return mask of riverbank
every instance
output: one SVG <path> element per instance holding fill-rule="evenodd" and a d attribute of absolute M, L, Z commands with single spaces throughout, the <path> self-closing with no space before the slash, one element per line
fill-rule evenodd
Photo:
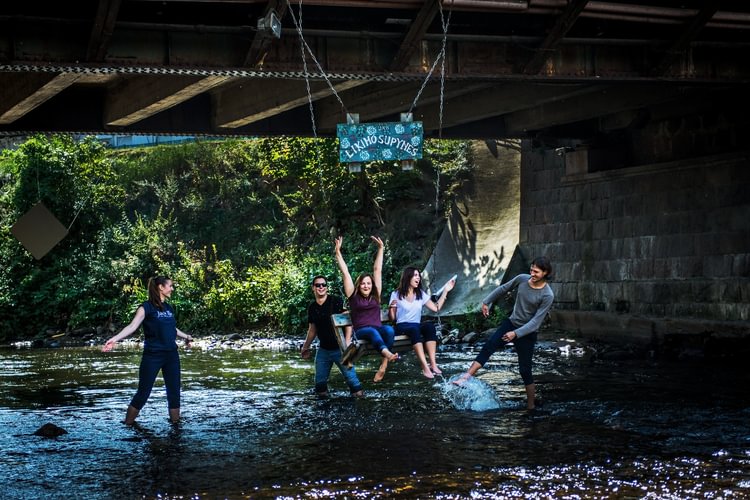
<path fill-rule="evenodd" d="M 715 343 L 702 345 L 695 342 L 685 343 L 674 343 L 657 346 L 636 342 L 627 342 L 622 336 L 616 337 L 588 336 L 574 331 L 564 331 L 547 326 L 539 332 L 539 341 L 548 343 L 563 353 L 575 353 L 593 361 L 651 360 L 660 359 L 685 360 L 709 360 L 745 357 L 745 350 L 737 348 L 736 343 L 728 343 L 723 347 Z M 192 334 L 194 338 L 190 348 L 208 351 L 240 351 L 261 350 L 276 351 L 299 350 L 304 341 L 304 336 L 288 336 L 267 330 L 226 333 Z M 0 349 L 53 349 L 103 346 L 106 340 L 114 334 L 112 330 L 90 328 L 73 331 L 62 335 L 54 334 L 42 339 L 20 341 L 0 345 Z M 442 334 L 441 348 L 465 350 L 480 347 L 495 330 L 489 329 L 479 332 L 461 332 L 456 328 Z M 120 342 L 120 346 L 127 349 L 140 349 L 143 341 L 142 335 L 136 334 Z M 181 347 L 185 343 L 178 339 L 178 343 Z M 312 346 L 317 347 L 317 340 Z"/>

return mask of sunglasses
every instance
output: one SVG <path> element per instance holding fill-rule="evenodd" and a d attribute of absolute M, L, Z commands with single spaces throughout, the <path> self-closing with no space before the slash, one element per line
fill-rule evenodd
<path fill-rule="evenodd" d="M 327 287 L 327 283 L 315 283 L 313 286 L 317 288 L 323 288 Z"/>

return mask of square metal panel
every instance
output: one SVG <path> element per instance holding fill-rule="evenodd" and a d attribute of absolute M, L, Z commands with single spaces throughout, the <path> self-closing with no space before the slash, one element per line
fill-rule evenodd
<path fill-rule="evenodd" d="M 41 201 L 35 205 L 14 224 L 11 229 L 12 233 L 31 254 L 38 260 L 45 255 L 58 243 L 67 235 L 68 231 L 52 213 L 47 208 Z"/>

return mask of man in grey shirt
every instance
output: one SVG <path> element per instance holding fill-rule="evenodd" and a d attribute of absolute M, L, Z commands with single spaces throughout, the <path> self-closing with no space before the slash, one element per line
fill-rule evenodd
<path fill-rule="evenodd" d="M 537 332 L 554 300 L 554 294 L 547 282 L 552 272 L 552 267 L 547 257 L 538 257 L 532 261 L 529 274 L 521 274 L 492 291 L 482 302 L 481 310 L 485 317 L 489 317 L 489 306 L 510 290 L 518 288 L 515 304 L 511 316 L 503 321 L 484 346 L 471 365 L 468 371 L 453 382 L 459 386 L 471 378 L 501 346 L 513 341 L 518 357 L 519 371 L 524 383 L 527 397 L 527 409 L 531 410 L 535 409 L 535 386 L 532 373 L 532 356 L 537 337 Z"/>

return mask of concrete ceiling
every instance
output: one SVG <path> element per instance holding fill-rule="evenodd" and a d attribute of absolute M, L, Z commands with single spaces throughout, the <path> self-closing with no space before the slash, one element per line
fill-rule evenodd
<path fill-rule="evenodd" d="M 0 135 L 10 136 L 36 132 L 238 135 L 335 135 L 336 124 L 345 122 L 347 112 L 360 114 L 360 121 L 398 121 L 401 113 L 411 111 L 429 136 L 472 138 L 578 136 L 626 127 L 650 114 L 686 114 L 698 106 L 744 106 L 750 73 L 747 56 L 750 45 L 750 2 L 732 1 L 442 0 L 300 0 L 289 2 L 278 0 L 87 0 L 60 2 L 20 1 L 0 5 Z M 279 39 L 258 23 L 272 12 L 282 21 Z M 435 64 L 444 42 L 446 58 Z M 301 38 L 306 45 L 303 64 Z"/>

